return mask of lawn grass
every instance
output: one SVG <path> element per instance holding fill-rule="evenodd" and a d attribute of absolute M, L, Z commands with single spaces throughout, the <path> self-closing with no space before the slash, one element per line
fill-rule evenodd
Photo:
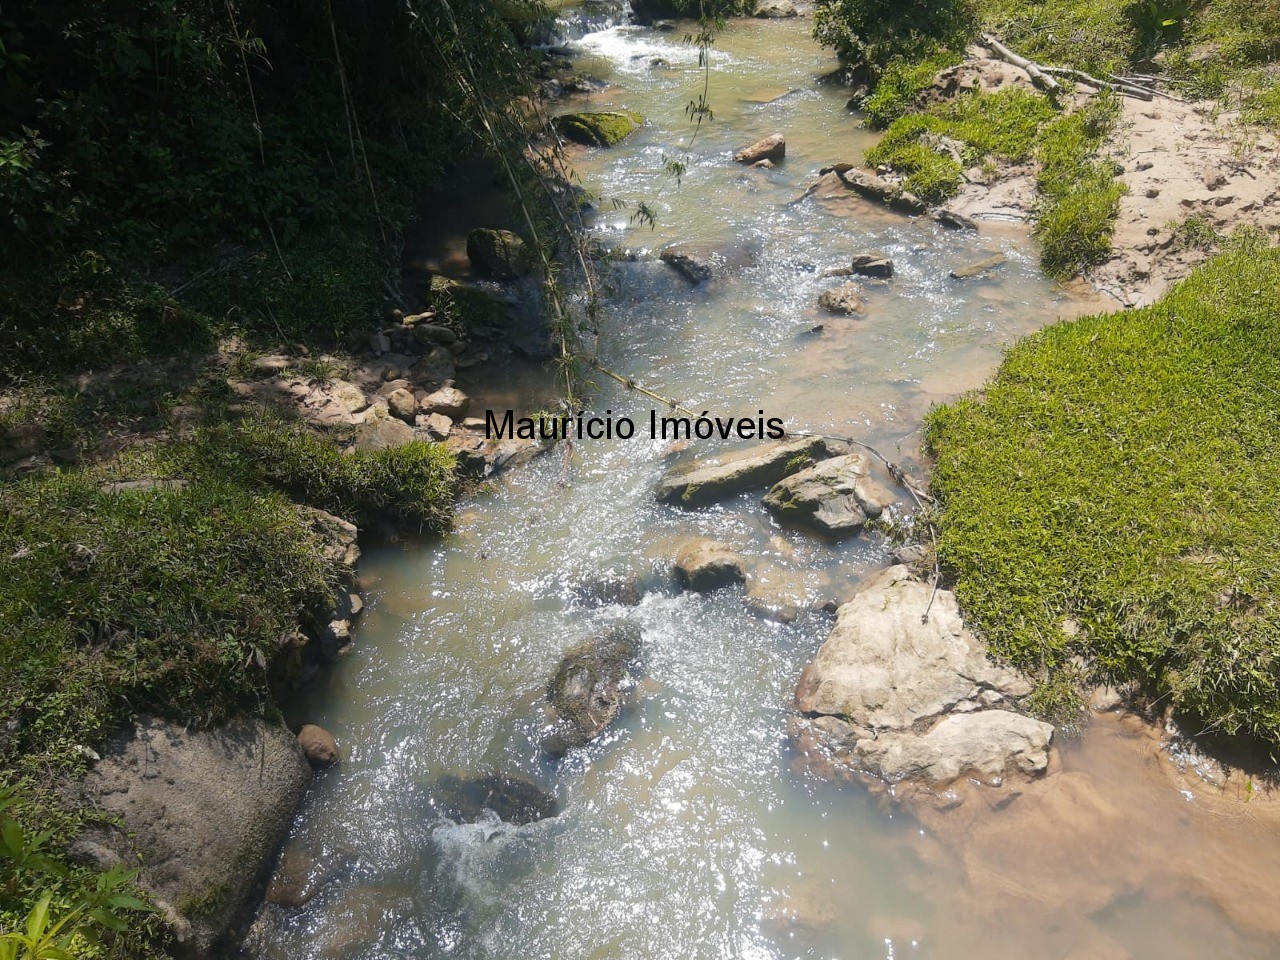
<path fill-rule="evenodd" d="M 1097 678 L 1140 681 L 1150 693 L 1164 696 L 1199 729 L 1248 736 L 1280 746 L 1280 518 L 1280 355 L 1273 347 L 1280 337 L 1280 251 L 1253 235 L 1238 239 L 1153 306 L 1057 324 L 1015 345 L 984 391 L 933 411 L 927 422 L 927 445 L 935 463 L 940 557 L 970 624 L 986 638 L 993 651 L 1049 683 L 1071 676 L 1078 655 Z"/>

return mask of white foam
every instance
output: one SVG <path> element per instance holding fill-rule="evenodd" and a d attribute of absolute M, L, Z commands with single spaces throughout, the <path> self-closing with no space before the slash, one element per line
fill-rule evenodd
<path fill-rule="evenodd" d="M 632 26 L 620 26 L 587 34 L 569 45 L 584 52 L 609 59 L 620 72 L 641 73 L 651 71 L 650 60 L 660 58 L 673 65 L 697 65 L 699 52 L 697 46 L 691 43 L 672 42 L 656 38 L 643 29 Z M 712 49 L 709 53 L 712 65 L 721 66 L 734 62 L 732 57 L 722 51 Z"/>

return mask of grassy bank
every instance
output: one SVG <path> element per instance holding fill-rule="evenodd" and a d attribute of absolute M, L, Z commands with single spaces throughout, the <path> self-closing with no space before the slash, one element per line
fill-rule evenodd
<path fill-rule="evenodd" d="M 1151 307 L 1058 324 L 1017 344 L 982 393 L 939 409 L 928 420 L 928 447 L 934 459 L 941 560 L 968 618 L 998 653 L 1043 679 L 1042 705 L 1058 704 L 1077 674 L 1077 656 L 1097 678 L 1138 681 L 1150 695 L 1165 698 L 1201 730 L 1244 734 L 1280 745 L 1280 566 L 1280 462 L 1276 453 L 1280 318 L 1273 294 L 1280 285 L 1280 252 L 1255 237 L 1238 241 Z"/>
<path fill-rule="evenodd" d="M 78 1 L 63 5 L 7 4 L 0 16 L 0 578 L 0 834 L 0 958 L 163 956 L 158 923 L 115 916 L 133 911 L 125 877 L 107 880 L 61 865 L 61 852 L 88 813 L 61 805 L 58 789 L 124 721 L 144 711 L 198 726 L 275 709 L 271 681 L 299 625 L 332 598 L 337 575 L 311 507 L 366 525 L 390 520 L 416 532 L 447 527 L 455 489 L 452 458 L 438 445 L 417 442 L 374 453 L 343 453 L 350 436 L 318 432 L 254 409 L 226 392 L 232 359 L 214 348 L 234 341 L 244 359 L 264 351 L 290 354 L 303 374 L 324 380 L 330 372 L 304 358 L 362 346 L 392 306 L 422 307 L 420 293 L 399 290 L 401 234 L 417 199 L 482 148 L 475 134 L 481 104 L 496 110 L 534 89 L 520 37 L 544 12 L 534 0 L 334 3 L 306 10 L 283 0 L 149 0 L 117 6 Z M 6 933 L 29 928 L 39 942 L 20 944 Z"/>
<path fill-rule="evenodd" d="M 1280 58 L 1280 0 L 1128 3 L 1123 0 L 1072 0 L 1048 5 L 1021 0 L 946 0 L 940 3 L 889 4 L 880 0 L 831 0 L 818 6 L 814 35 L 833 48 L 872 89 L 863 103 L 868 126 L 886 131 L 883 141 L 865 154 L 868 165 L 887 165 L 903 177 L 905 186 L 929 202 L 942 203 L 961 188 L 965 170 L 986 165 L 1034 160 L 1038 167 L 1037 235 L 1046 271 L 1064 280 L 1107 258 L 1123 188 L 1115 179 L 1115 166 L 1104 154 L 1120 113 L 1116 102 L 1103 95 L 1079 110 L 1055 115 L 1066 99 L 1031 94 L 966 94 L 950 102 L 929 102 L 925 95 L 938 71 L 961 61 L 965 46 L 989 30 L 1016 51 L 1042 63 L 1081 69 L 1100 77 L 1137 72 L 1162 77 L 1167 88 L 1188 99 L 1213 98 L 1221 108 L 1238 108 L 1246 121 L 1280 128 L 1280 78 L 1273 66 Z"/>

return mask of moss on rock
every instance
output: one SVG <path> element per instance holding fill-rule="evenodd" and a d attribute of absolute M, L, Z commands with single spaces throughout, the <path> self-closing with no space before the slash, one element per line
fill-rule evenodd
<path fill-rule="evenodd" d="M 644 122 L 642 115 L 629 111 L 607 111 L 566 114 L 555 119 L 556 128 L 561 135 L 574 142 L 590 146 L 605 147 L 615 146 L 632 133 Z"/>

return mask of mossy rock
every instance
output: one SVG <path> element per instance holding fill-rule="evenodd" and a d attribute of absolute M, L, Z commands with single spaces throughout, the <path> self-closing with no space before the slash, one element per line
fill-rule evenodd
<path fill-rule="evenodd" d="M 510 230 L 477 228 L 467 236 L 467 253 L 474 269 L 481 274 L 499 280 L 510 280 L 528 273 L 531 267 L 531 257 L 522 238 Z"/>
<path fill-rule="evenodd" d="M 608 147 L 615 146 L 632 133 L 644 122 L 643 117 L 631 111 L 608 111 L 566 114 L 555 119 L 556 130 L 568 140 L 589 146 Z"/>
<path fill-rule="evenodd" d="M 632 624 L 621 624 L 611 628 L 602 635 L 571 650 L 566 654 L 548 687 L 548 698 L 555 720 L 543 738 L 543 748 L 551 756 L 560 756 L 572 747 L 584 745 L 599 736 L 618 717 L 622 707 L 622 689 L 631 668 L 639 654 L 641 638 L 639 628 Z"/>
<path fill-rule="evenodd" d="M 432 276 L 430 292 L 432 306 L 447 318 L 458 321 L 468 330 L 478 327 L 505 327 L 508 320 L 508 303 L 500 297 L 488 291 L 441 276 Z"/>

